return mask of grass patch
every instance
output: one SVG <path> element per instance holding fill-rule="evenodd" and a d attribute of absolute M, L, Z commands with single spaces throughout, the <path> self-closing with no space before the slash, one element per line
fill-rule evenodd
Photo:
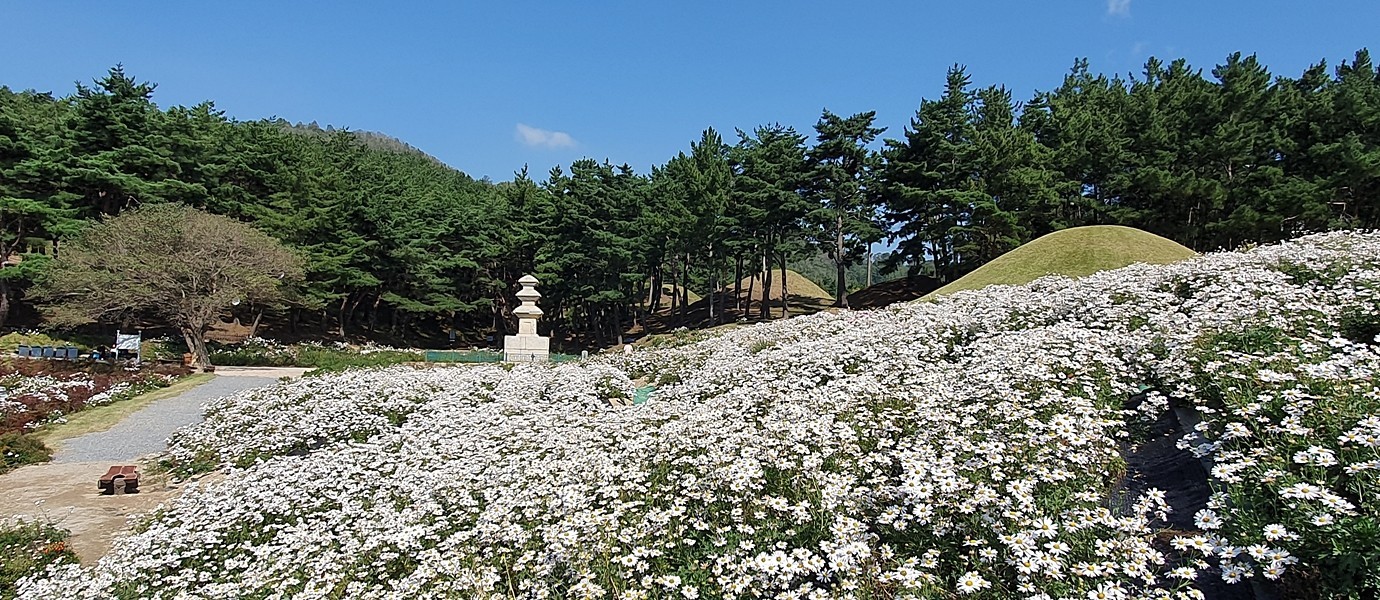
<path fill-rule="evenodd" d="M 51 450 L 40 441 L 36 439 L 30 434 L 23 434 L 16 432 L 0 433 L 0 473 L 4 473 L 24 465 L 51 460 Z"/>
<path fill-rule="evenodd" d="M 1180 261 L 1196 255 L 1192 250 L 1168 239 L 1134 228 L 1119 226 L 1089 226 L 1066 229 L 1043 236 L 999 257 L 968 274 L 929 294 L 927 298 L 995 285 L 1020 285 L 1050 274 L 1081 277 L 1100 271 L 1120 268 L 1136 263 L 1163 264 Z"/>
<path fill-rule="evenodd" d="M 175 396 L 209 381 L 216 376 L 206 373 L 189 375 L 166 387 L 155 390 L 130 399 L 84 410 L 68 415 L 65 422 L 46 425 L 29 435 L 50 446 L 74 437 L 107 430 L 129 415 L 157 401 Z"/>
<path fill-rule="evenodd" d="M 32 332 L 28 333 L 14 332 L 0 336 L 0 352 L 9 355 L 14 355 L 19 345 L 32 346 L 73 346 L 84 347 L 80 345 L 64 339 L 56 338 L 43 333 Z"/>

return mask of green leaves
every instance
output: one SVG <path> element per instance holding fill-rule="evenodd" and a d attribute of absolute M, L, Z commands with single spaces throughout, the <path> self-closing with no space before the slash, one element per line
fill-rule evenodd
<path fill-rule="evenodd" d="M 50 319 L 58 323 L 73 324 L 135 316 L 178 327 L 203 364 L 207 364 L 203 335 L 222 313 L 239 303 L 274 304 L 283 298 L 283 288 L 297 284 L 302 274 L 300 259 L 274 239 L 248 225 L 223 216 L 213 215 L 180 205 L 161 204 L 142 207 L 108 219 L 84 232 L 54 259 L 37 288 L 37 296 L 46 300 Z"/>
<path fill-rule="evenodd" d="M 867 147 L 885 128 L 874 128 L 875 111 L 863 112 L 844 118 L 825 110 L 815 126 L 817 144 L 807 152 L 811 169 L 808 186 L 815 208 L 806 216 L 816 229 L 815 241 L 836 263 L 835 306 L 847 307 L 846 267 L 864 256 L 871 244 L 883 236 L 878 224 L 876 203 L 878 155 Z"/>
<path fill-rule="evenodd" d="M 1111 222 L 1145 229 L 1201 249 L 1271 241 L 1327 227 L 1380 227 L 1380 72 L 1365 50 L 1333 69 L 1320 62 L 1293 79 L 1272 75 L 1254 56 L 1233 54 L 1206 74 L 1182 61 L 1148 60 L 1141 75 L 1125 78 L 1096 74 L 1080 59 L 1059 85 L 1020 104 L 1001 86 L 974 89 L 963 66 L 948 69 L 942 96 L 924 100 L 899 138 L 882 141 L 875 113 L 820 114 L 812 140 L 781 124 L 759 126 L 729 146 L 712 127 L 650 174 L 590 159 L 552 169 L 545 183 L 533 181 L 525 167 L 509 182 L 476 181 L 397 140 L 378 134 L 272 120 L 238 123 L 209 103 L 161 109 L 152 101 L 156 86 L 136 79 L 118 66 L 67 98 L 0 88 L 0 257 L 12 265 L 0 272 L 0 320 L 41 266 L 41 260 L 16 265 L 16 256 L 61 248 L 88 221 L 143 205 L 177 202 L 248 222 L 293 248 L 305 259 L 305 283 L 290 300 L 291 324 L 314 322 L 322 331 L 387 326 L 404 335 L 460 328 L 476 333 L 504 329 L 514 280 L 528 271 L 541 275 L 549 321 L 580 339 L 613 343 L 646 302 L 660 309 L 661 288 L 734 289 L 723 281 L 778 266 L 797 252 L 826 255 L 836 270 L 837 303 L 843 304 L 846 274 L 885 236 L 898 244 L 889 262 L 950 281 L 1030 239 L 1061 228 Z M 720 322 L 729 310 L 726 294 L 710 294 L 709 323 Z"/>

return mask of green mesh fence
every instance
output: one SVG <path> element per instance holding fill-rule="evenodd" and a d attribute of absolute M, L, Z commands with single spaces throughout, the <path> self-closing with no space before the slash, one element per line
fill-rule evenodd
<path fill-rule="evenodd" d="M 425 362 L 446 363 L 494 363 L 505 361 L 503 352 L 487 351 L 475 351 L 471 350 L 463 351 L 429 350 L 425 352 Z M 577 362 L 582 358 L 576 355 L 553 353 L 547 356 L 548 362 L 562 363 Z M 520 356 L 514 356 L 514 362 L 528 362 L 534 357 Z"/>

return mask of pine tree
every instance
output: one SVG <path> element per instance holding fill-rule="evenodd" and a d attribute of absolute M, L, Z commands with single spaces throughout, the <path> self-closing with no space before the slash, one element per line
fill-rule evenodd
<path fill-rule="evenodd" d="M 816 206 L 809 215 L 817 228 L 816 240 L 835 264 L 837 274 L 834 306 L 847 308 L 846 268 L 864 256 L 871 244 L 883 237 L 878 222 L 875 171 L 879 165 L 878 155 L 866 146 L 886 129 L 873 127 L 876 111 L 860 112 L 845 119 L 825 110 L 816 125 L 816 144 L 808 153 L 811 168 L 809 189 Z"/>
<path fill-rule="evenodd" d="M 917 265 L 929 262 L 934 265 L 935 276 L 942 280 L 957 279 L 973 261 L 965 263 L 963 255 L 976 249 L 968 242 L 979 235 L 969 230 L 975 207 L 991 201 L 979 188 L 977 154 L 973 141 L 976 134 L 973 111 L 974 95 L 967 89 L 970 81 L 963 67 L 955 66 L 948 71 L 945 94 L 939 100 L 923 100 L 910 124 L 904 131 L 905 141 L 888 140 L 884 166 L 885 179 L 884 194 L 888 220 L 896 225 L 894 233 L 900 239 L 891 263 L 902 261 Z"/>
<path fill-rule="evenodd" d="M 42 242 L 72 233 L 76 228 L 73 210 L 66 209 L 71 197 L 52 183 L 59 169 L 54 163 L 56 151 L 44 144 L 53 141 L 53 130 L 59 110 L 51 96 L 28 93 L 14 94 L 6 88 L 0 88 L 0 327 L 7 321 L 16 292 L 33 282 L 44 262 L 36 253 L 20 258 L 34 241 Z"/>
<path fill-rule="evenodd" d="M 745 234 L 754 238 L 761 259 L 754 257 L 754 272 L 761 265 L 763 292 L 759 318 L 770 319 L 770 294 L 773 284 L 772 263 L 780 259 L 783 272 L 786 263 L 781 251 L 788 243 L 798 240 L 803 233 L 803 221 L 811 208 L 805 194 L 809 181 L 809 167 L 806 156 L 805 137 L 791 128 L 776 125 L 757 127 L 751 135 L 738 130 L 739 141 L 731 153 L 735 167 L 734 186 L 734 203 L 742 208 Z"/>
<path fill-rule="evenodd" d="M 93 87 L 78 84 L 76 95 L 73 99 L 71 123 L 73 152 L 66 182 L 69 189 L 82 197 L 78 205 L 86 217 L 115 214 L 126 208 L 142 203 L 185 199 L 200 191 L 178 179 L 179 165 L 172 159 L 162 128 L 164 117 L 150 99 L 157 85 L 139 82 L 117 65 Z"/>

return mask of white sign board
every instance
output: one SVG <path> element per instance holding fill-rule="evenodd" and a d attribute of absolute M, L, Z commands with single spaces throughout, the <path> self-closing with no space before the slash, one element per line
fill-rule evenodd
<path fill-rule="evenodd" d="M 117 334 L 115 345 L 115 349 L 120 350 L 128 350 L 136 352 L 140 351 L 141 334 Z"/>
<path fill-rule="evenodd" d="M 135 364 L 139 364 L 142 358 L 140 345 L 141 341 L 141 334 L 123 334 L 117 331 L 115 346 L 115 353 L 118 357 L 119 351 L 129 351 L 135 353 Z"/>

